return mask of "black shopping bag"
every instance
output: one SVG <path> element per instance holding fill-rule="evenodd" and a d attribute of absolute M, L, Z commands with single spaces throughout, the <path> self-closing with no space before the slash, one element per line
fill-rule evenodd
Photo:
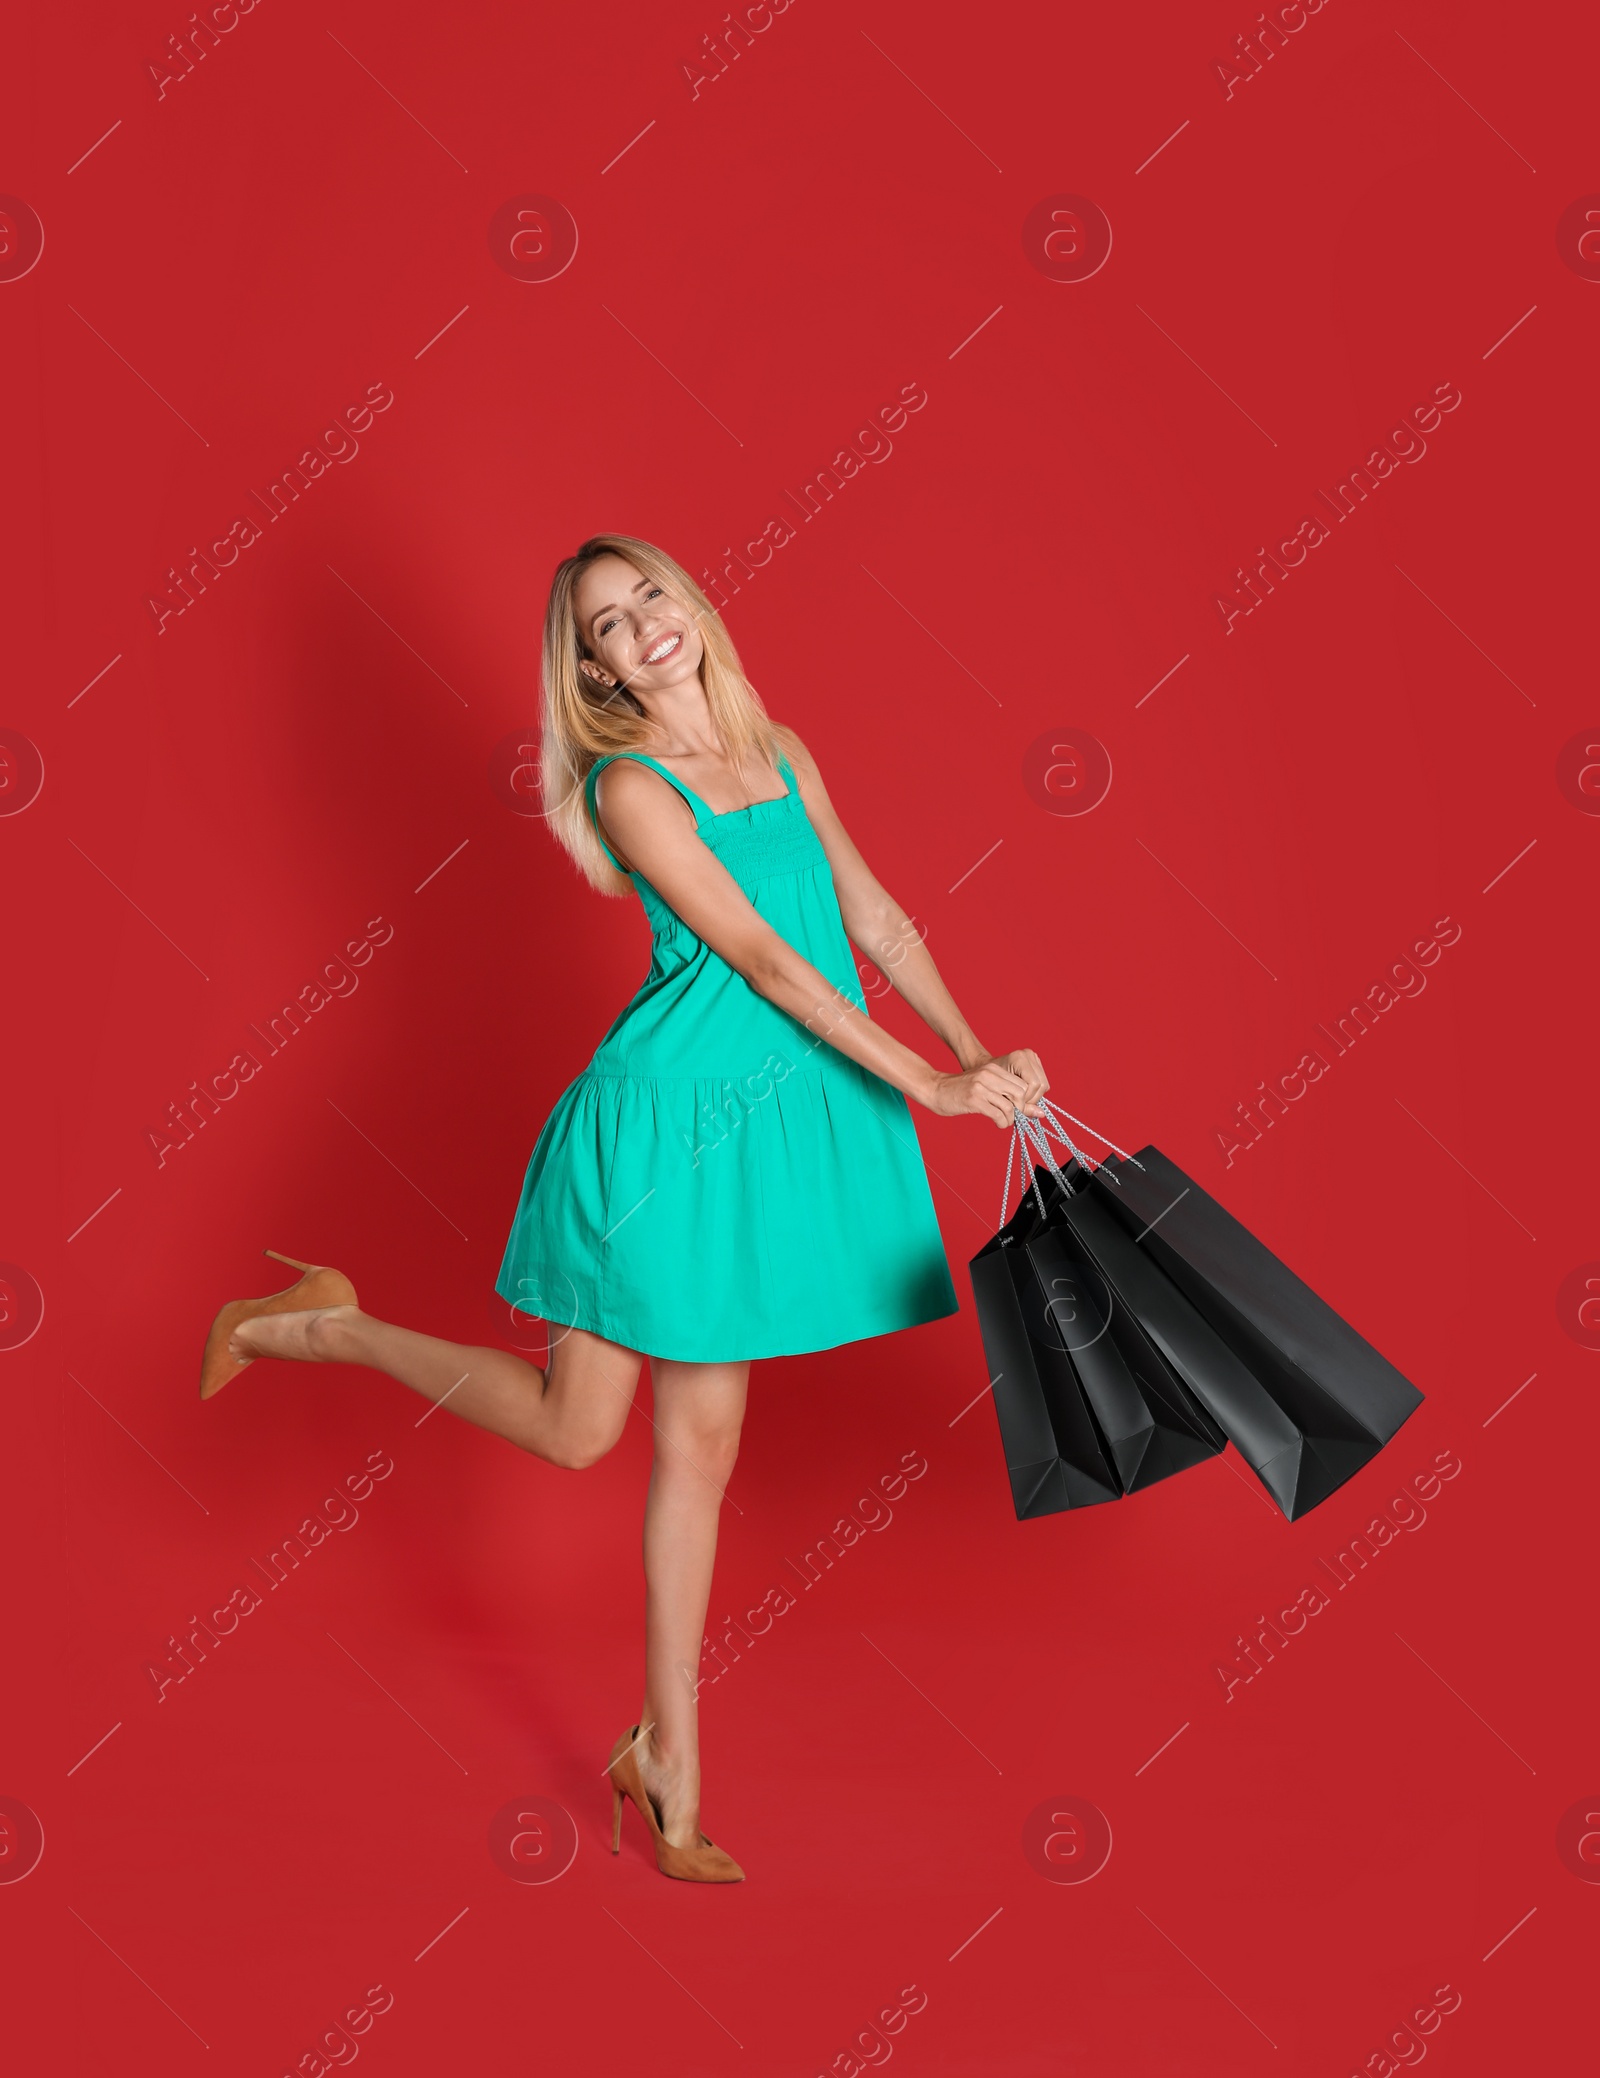
<path fill-rule="evenodd" d="M 1293 1418 L 1136 1241 L 1088 1185 L 1088 1171 L 1070 1166 L 1061 1181 L 1050 1180 L 1051 1215 L 1069 1232 L 1172 1368 L 1262 1481 L 1287 1516 L 1304 1510 L 1296 1489 L 1305 1436 Z"/>
<path fill-rule="evenodd" d="M 1214 1385 L 1180 1365 L 1187 1382 L 1223 1425 L 1291 1520 L 1318 1504 L 1373 1458 L 1422 1402 L 1423 1394 L 1242 1224 L 1156 1148 L 1149 1145 L 1135 1156 L 1106 1160 L 1086 1176 L 1081 1164 L 1069 1164 L 1067 1182 L 1088 1185 L 1071 1197 L 1080 1217 L 1103 1228 L 1113 1222 L 1128 1244 L 1160 1269 L 1266 1394 L 1295 1440 L 1265 1457 L 1281 1427 L 1220 1400 Z M 1244 1432 L 1256 1445 L 1254 1456 L 1236 1431 L 1240 1413 L 1248 1414 Z"/>
<path fill-rule="evenodd" d="M 1224 1448 L 1225 1439 L 1068 1232 L 1048 1217 L 1046 1202 L 1036 1182 L 1012 1217 L 969 1265 L 1018 1520 L 1111 1500 L 1154 1483 Z"/>
<path fill-rule="evenodd" d="M 1041 1303 L 1025 1243 L 1009 1241 L 1003 1228 L 969 1264 L 973 1290 L 1017 1518 L 1021 1520 L 1120 1498 L 1121 1484 L 1097 1433 L 1071 1363 Z"/>

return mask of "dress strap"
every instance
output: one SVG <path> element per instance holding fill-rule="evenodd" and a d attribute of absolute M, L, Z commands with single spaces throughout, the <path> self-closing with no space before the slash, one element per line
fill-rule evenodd
<path fill-rule="evenodd" d="M 786 755 L 780 749 L 778 753 L 778 769 L 786 784 L 790 795 L 798 797 L 800 791 L 794 770 Z"/>
<path fill-rule="evenodd" d="M 708 806 L 696 793 L 658 761 L 642 753 L 625 751 L 606 755 L 596 760 L 585 779 L 585 799 L 598 839 L 617 870 L 626 872 L 600 833 L 596 799 L 596 784 L 599 774 L 607 765 L 620 759 L 627 759 L 647 765 L 668 781 L 686 801 L 694 815 L 697 831 L 713 818 Z"/>

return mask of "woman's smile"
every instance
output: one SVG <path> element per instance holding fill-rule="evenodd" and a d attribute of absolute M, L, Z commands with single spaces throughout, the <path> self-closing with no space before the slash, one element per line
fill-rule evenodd
<path fill-rule="evenodd" d="M 648 666 L 656 665 L 666 661 L 676 653 L 682 643 L 682 635 L 677 631 L 673 631 L 658 639 L 646 655 L 641 658 L 641 664 Z"/>

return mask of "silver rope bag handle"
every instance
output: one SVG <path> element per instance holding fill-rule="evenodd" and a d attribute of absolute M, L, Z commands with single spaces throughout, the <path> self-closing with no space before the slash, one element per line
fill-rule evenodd
<path fill-rule="evenodd" d="M 1100 1159 L 1085 1152 L 1074 1140 L 1061 1121 L 1066 1120 L 1108 1147 L 1112 1152 L 1142 1171 L 1143 1165 L 1100 1132 L 1044 1097 L 1040 1099 L 1041 1118 L 1029 1120 L 1014 1106 L 999 1224 L 1005 1226 L 1012 1172 L 1020 1145 L 1026 1182 L 1024 1188 L 1032 1187 L 1042 1218 L 1046 1211 L 1037 1181 L 1035 1155 L 1040 1156 L 1063 1190 L 1069 1188 L 1050 1143 L 1052 1137 L 1063 1145 L 1085 1173 L 1092 1174 L 1103 1165 Z"/>
<path fill-rule="evenodd" d="M 1008 1141 L 1008 1157 L 999 1219 L 997 1231 L 1006 1225 L 1012 1172 L 1020 1145 L 1023 1151 L 1024 1193 L 1029 1186 L 1033 1188 L 1041 1217 L 1045 1217 L 1045 1207 L 1033 1171 L 1021 1113 L 1014 1109 L 1013 1126 Z"/>
<path fill-rule="evenodd" d="M 1020 1147 L 1024 1179 L 1023 1191 L 1032 1188 L 1041 1218 L 1047 1217 L 1045 1204 L 1037 1182 L 1036 1150 L 1042 1149 L 1045 1162 L 1065 1187 L 1064 1180 L 1038 1122 L 1026 1119 L 1018 1107 L 1013 1107 L 1013 1124 L 1008 1146 L 1008 1157 L 1000 1219 L 1001 1228 L 1005 1225 L 1012 1169 Z"/>
<path fill-rule="evenodd" d="M 1098 1128 L 1062 1109 L 1062 1105 L 1049 1101 L 1049 1097 L 1041 1097 L 1038 1104 L 1044 1120 L 1028 1120 L 1047 1135 L 1054 1135 L 1075 1158 L 1079 1168 L 1092 1172 L 1101 1166 L 1101 1156 L 1087 1154 L 1074 1140 L 1062 1122 L 1066 1117 L 1093 1139 L 1104 1142 L 1114 1153 L 1140 1170 L 1146 1165 L 1100 1132 Z"/>

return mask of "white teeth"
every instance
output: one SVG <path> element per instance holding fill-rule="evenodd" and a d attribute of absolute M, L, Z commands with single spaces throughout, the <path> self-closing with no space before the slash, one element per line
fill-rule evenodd
<path fill-rule="evenodd" d="M 664 639 L 648 654 L 645 660 L 646 664 L 652 664 L 662 659 L 678 643 L 679 637 L 674 635 Z"/>

